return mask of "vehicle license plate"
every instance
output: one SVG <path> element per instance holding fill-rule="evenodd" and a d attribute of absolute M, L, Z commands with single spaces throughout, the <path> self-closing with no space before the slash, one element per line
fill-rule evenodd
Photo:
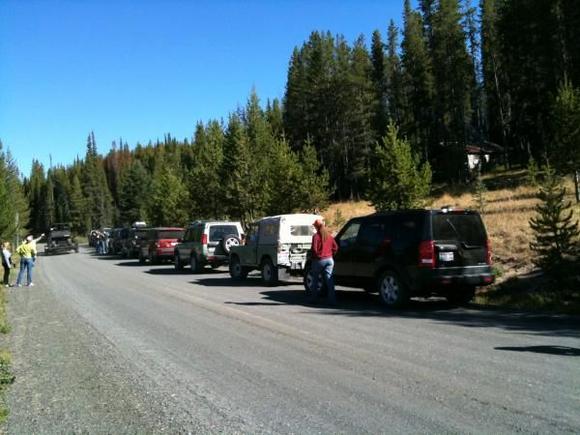
<path fill-rule="evenodd" d="M 439 259 L 442 261 L 449 262 L 454 260 L 454 253 L 452 252 L 440 252 L 439 255 Z"/>

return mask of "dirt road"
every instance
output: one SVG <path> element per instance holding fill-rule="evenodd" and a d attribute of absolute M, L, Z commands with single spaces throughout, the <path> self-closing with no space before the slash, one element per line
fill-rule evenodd
<path fill-rule="evenodd" d="M 34 287 L 9 290 L 9 319 L 13 329 L 6 344 L 12 350 L 16 381 L 7 394 L 11 412 L 5 430 L 11 433 L 91 432 L 294 433 L 433 433 L 580 432 L 580 321 L 576 319 L 454 308 L 441 301 L 414 301 L 409 308 L 396 312 L 382 309 L 377 299 L 361 291 L 340 291 L 337 307 L 305 306 L 301 287 L 297 282 L 266 289 L 253 277 L 240 285 L 231 281 L 225 269 L 193 276 L 188 270 L 175 274 L 171 265 L 143 266 L 136 261 L 95 257 L 85 248 L 82 253 L 39 258 Z"/>

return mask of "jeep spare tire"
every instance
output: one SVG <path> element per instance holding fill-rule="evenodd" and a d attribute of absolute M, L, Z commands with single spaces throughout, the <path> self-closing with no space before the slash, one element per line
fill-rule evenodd
<path fill-rule="evenodd" d="M 232 246 L 236 246 L 240 245 L 240 240 L 237 236 L 233 235 L 226 235 L 220 242 L 222 248 L 225 254 L 229 256 L 231 249 Z"/>

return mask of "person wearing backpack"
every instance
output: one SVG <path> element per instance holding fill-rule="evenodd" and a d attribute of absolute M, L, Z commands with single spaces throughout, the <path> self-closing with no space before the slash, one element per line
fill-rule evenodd
<path fill-rule="evenodd" d="M 34 266 L 34 262 L 36 255 L 36 248 L 33 236 L 32 235 L 28 235 L 22 244 L 18 247 L 16 251 L 20 257 L 20 268 L 16 283 L 16 287 L 22 287 L 22 281 L 24 276 L 24 272 L 26 269 L 27 277 L 27 286 L 30 287 L 34 286 L 32 279 L 32 270 Z"/>

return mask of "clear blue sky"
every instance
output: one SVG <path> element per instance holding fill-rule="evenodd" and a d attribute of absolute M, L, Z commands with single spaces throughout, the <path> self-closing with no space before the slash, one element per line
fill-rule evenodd
<path fill-rule="evenodd" d="M 262 101 L 283 97 L 289 58 L 294 47 L 301 46 L 313 29 L 343 34 L 351 43 L 361 32 L 369 43 L 373 29 L 379 29 L 384 37 L 390 19 L 401 22 L 403 0 L 282 0 L 216 1 L 156 0 L 0 0 L 0 140 L 16 159 L 21 171 L 28 177 L 33 157 L 48 167 L 50 154 L 54 164 L 70 164 L 77 155 L 84 157 L 88 132 L 94 131 L 99 152 L 105 154 L 120 136 L 131 147 L 161 138 L 168 133 L 180 140 L 192 137 L 196 122 L 224 118 L 239 105 L 244 105 L 253 86 Z"/>

